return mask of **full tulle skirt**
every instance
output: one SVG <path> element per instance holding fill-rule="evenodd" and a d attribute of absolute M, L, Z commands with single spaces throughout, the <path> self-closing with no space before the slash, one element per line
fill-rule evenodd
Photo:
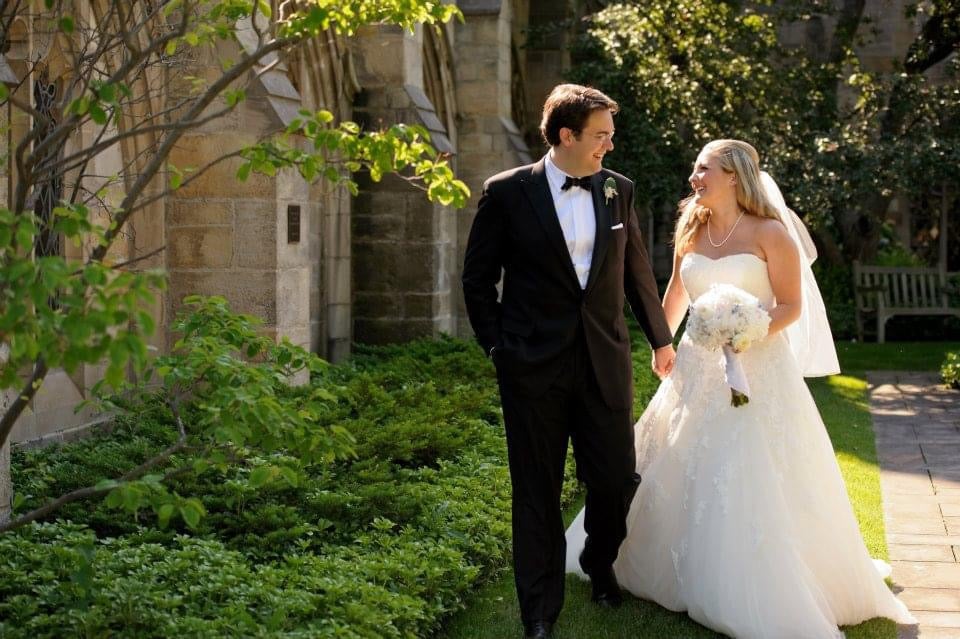
<path fill-rule="evenodd" d="M 775 334 L 739 356 L 752 387 L 749 404 L 733 408 L 719 353 L 704 350 L 685 338 L 680 342 L 674 373 L 663 382 L 636 426 L 637 469 L 643 477 L 628 514 L 628 533 L 614 567 L 621 585 L 640 598 L 651 600 L 673 611 L 685 611 L 699 623 L 736 638 L 806 638 L 843 637 L 837 626 L 855 624 L 874 617 L 886 617 L 901 623 L 916 623 L 909 611 L 891 592 L 863 543 L 823 421 L 784 338 Z M 584 544 L 583 512 L 567 531 L 568 572 L 580 572 L 576 560 Z"/>

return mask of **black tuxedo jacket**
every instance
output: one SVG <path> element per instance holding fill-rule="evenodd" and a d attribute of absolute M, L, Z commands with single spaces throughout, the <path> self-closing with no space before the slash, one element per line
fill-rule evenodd
<path fill-rule="evenodd" d="M 593 366 L 605 403 L 612 408 L 629 409 L 633 401 L 631 347 L 623 312 L 625 296 L 653 349 L 670 344 L 673 339 L 665 318 L 633 204 L 633 183 L 626 177 L 605 169 L 592 177 L 596 232 L 587 288 L 582 290 L 565 242 L 545 172 L 545 159 L 536 163 L 500 173 L 485 182 L 467 245 L 462 280 L 467 312 L 480 345 L 493 356 L 501 381 L 533 396 L 543 393 L 554 379 L 564 356 L 569 353 L 581 325 Z M 616 180 L 617 194 L 607 201 L 602 187 L 609 176 Z M 503 276 L 502 296 L 499 302 L 496 286 Z"/>

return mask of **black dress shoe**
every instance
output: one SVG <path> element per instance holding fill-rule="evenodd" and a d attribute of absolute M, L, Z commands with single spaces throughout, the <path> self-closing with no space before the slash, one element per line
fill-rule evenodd
<path fill-rule="evenodd" d="M 599 570 L 592 570 L 588 569 L 584 562 L 583 551 L 579 557 L 579 562 L 582 570 L 590 577 L 592 593 L 591 600 L 602 607 L 617 608 L 622 604 L 623 599 L 621 591 L 615 577 L 612 566 Z"/>
<path fill-rule="evenodd" d="M 542 639 L 549 639 L 552 635 L 552 623 L 545 620 L 538 620 L 525 624 L 525 638 Z"/>
<path fill-rule="evenodd" d="M 590 575 L 591 581 L 592 593 L 591 600 L 602 607 L 615 608 L 619 607 L 623 601 L 622 593 L 616 580 L 612 567 L 609 567 L 604 570 L 596 571 Z"/>

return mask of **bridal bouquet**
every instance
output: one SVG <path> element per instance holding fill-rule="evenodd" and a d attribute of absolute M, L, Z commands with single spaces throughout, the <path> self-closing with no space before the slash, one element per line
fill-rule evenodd
<path fill-rule="evenodd" d="M 767 335 L 770 322 L 770 317 L 757 298 L 744 290 L 728 284 L 713 284 L 708 291 L 699 297 L 691 307 L 686 331 L 693 342 L 709 350 L 723 350 L 726 380 L 731 389 L 731 404 L 736 407 L 748 403 L 750 391 L 748 381 L 736 355 Z"/>

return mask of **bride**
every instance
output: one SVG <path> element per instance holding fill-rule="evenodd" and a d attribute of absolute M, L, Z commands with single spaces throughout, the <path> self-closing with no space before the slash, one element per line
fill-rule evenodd
<path fill-rule="evenodd" d="M 738 355 L 751 388 L 749 404 L 733 407 L 720 352 L 703 350 L 686 336 L 680 341 L 674 371 L 665 378 L 635 428 L 638 471 L 643 478 L 629 510 L 627 535 L 614 567 L 617 579 L 629 592 L 675 611 L 685 611 L 699 623 L 736 638 L 808 638 L 843 637 L 838 627 L 881 616 L 903 623 L 916 623 L 904 605 L 893 596 L 864 546 L 825 428 L 802 377 L 837 373 L 839 369 L 822 301 L 809 265 L 816 252 L 802 223 L 786 206 L 774 180 L 759 170 L 757 153 L 751 145 L 737 140 L 716 140 L 703 147 L 689 180 L 695 192 L 681 203 L 673 271 L 662 305 L 674 334 L 689 306 L 714 283 L 732 284 L 758 297 L 771 317 L 768 336 Z M 582 511 L 567 533 L 567 570 L 582 574 L 577 561 L 585 541 Z"/>

